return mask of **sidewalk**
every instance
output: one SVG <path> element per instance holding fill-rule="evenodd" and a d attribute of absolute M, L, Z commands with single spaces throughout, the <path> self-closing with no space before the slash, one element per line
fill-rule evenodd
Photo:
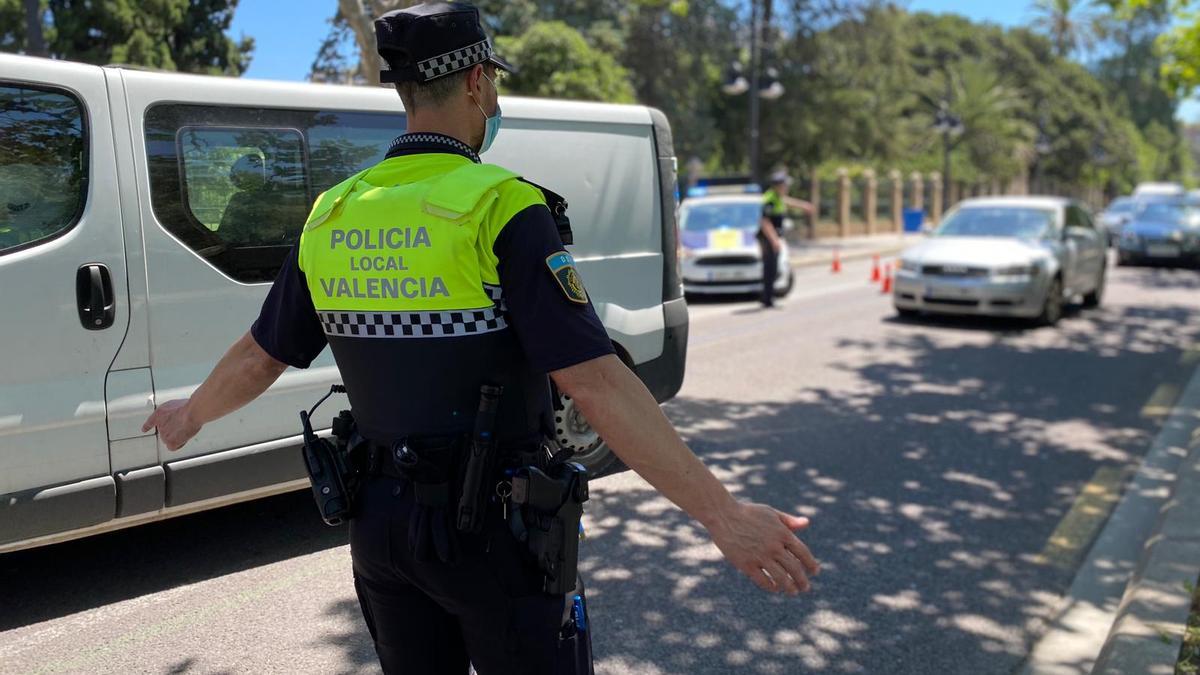
<path fill-rule="evenodd" d="M 794 267 L 818 266 L 831 264 L 835 251 L 839 252 L 842 262 L 868 258 L 878 254 L 882 257 L 893 256 L 920 241 L 924 235 L 920 234 L 909 234 L 889 233 L 883 234 L 842 238 L 796 239 L 789 237 L 790 259 Z"/>
<path fill-rule="evenodd" d="M 1119 503 L 1093 545 L 1064 600 L 1064 609 L 1031 652 L 1022 675 L 1153 675 L 1174 673 L 1190 608 L 1191 594 L 1185 587 L 1200 577 L 1200 370 L 1195 371 Z"/>
<path fill-rule="evenodd" d="M 1116 619 L 1092 673 L 1107 675 L 1123 675 L 1164 673 L 1168 675 L 1174 672 L 1190 610 L 1192 592 L 1186 589 L 1200 577 L 1200 445 L 1197 441 L 1197 429 L 1200 423 L 1200 396 L 1181 401 L 1168 422 L 1188 434 L 1187 441 L 1174 449 L 1186 454 L 1177 471 L 1169 499 L 1163 506 L 1156 528 L 1146 543 L 1137 568 L 1122 598 Z"/>

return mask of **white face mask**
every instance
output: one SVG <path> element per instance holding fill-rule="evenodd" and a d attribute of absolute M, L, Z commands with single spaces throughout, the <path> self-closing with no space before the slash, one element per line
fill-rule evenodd
<path fill-rule="evenodd" d="M 484 111 L 477 100 L 476 104 L 485 119 L 485 129 L 483 141 L 478 151 L 481 154 L 487 152 L 496 138 L 502 122 L 502 114 L 500 106 L 497 99 L 496 108 L 494 114 L 490 116 Z M 498 89 L 493 81 L 484 74 L 481 75 L 488 80 L 496 92 L 498 98 Z"/>

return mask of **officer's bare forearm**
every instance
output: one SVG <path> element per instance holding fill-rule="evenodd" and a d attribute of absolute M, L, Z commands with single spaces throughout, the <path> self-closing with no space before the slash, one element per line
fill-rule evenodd
<path fill-rule="evenodd" d="M 777 246 L 780 242 L 780 238 L 774 226 L 770 220 L 763 218 L 760 225 L 760 230 L 773 246 Z"/>
<path fill-rule="evenodd" d="M 609 355 L 551 373 L 559 389 L 572 397 L 588 421 L 620 459 L 683 510 L 707 526 L 716 521 L 737 501 L 684 443 L 644 385 L 617 357 Z"/>
<path fill-rule="evenodd" d="M 201 385 L 190 398 L 188 404 L 188 415 L 197 425 L 202 425 L 231 413 L 252 401 L 269 388 L 287 368 L 287 364 L 278 361 L 265 352 L 248 332 L 233 344 Z"/>
<path fill-rule="evenodd" d="M 792 208 L 808 212 L 815 209 L 814 205 L 810 202 L 792 197 L 784 197 L 783 200 L 786 205 Z"/>

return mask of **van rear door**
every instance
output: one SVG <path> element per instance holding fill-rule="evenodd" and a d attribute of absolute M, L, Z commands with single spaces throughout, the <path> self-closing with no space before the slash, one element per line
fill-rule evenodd
<path fill-rule="evenodd" d="M 0 249 L 0 415 L 0 545 L 103 523 L 114 518 L 117 492 L 110 468 L 105 391 L 106 377 L 125 336 L 130 317 L 110 111 L 103 70 L 96 67 L 32 58 L 0 56 Z"/>

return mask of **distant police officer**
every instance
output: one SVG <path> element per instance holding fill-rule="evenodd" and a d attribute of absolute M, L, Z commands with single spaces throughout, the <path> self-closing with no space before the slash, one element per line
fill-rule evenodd
<path fill-rule="evenodd" d="M 725 557 L 764 590 L 793 594 L 807 590 L 818 564 L 794 532 L 807 526 L 807 520 L 734 499 L 686 447 L 639 380 L 618 359 L 565 247 L 547 200 L 555 196 L 498 167 L 479 163 L 501 126 L 496 79 L 511 67 L 494 52 L 474 7 L 461 3 L 427 3 L 384 15 L 375 22 L 379 52 L 389 66 L 380 79 L 396 84 L 407 114 L 408 130 L 391 144 L 384 161 L 321 194 L 250 331 L 232 347 L 190 399 L 163 403 L 147 421 L 169 450 L 179 449 L 207 423 L 254 400 L 289 366 L 306 368 L 328 343 L 344 380 L 359 435 L 371 449 L 367 480 L 359 491 L 350 533 L 355 589 L 384 672 L 466 674 L 469 661 L 480 674 L 591 673 L 590 634 L 580 590 L 547 594 L 545 573 L 517 537 L 516 515 L 503 505 L 489 509 L 479 533 L 457 531 L 452 515 L 465 438 L 473 431 L 482 382 L 503 383 L 495 431 L 504 467 L 546 454 L 541 448 L 552 421 L 548 373 L 629 466 L 706 527 Z M 488 486 L 507 486 L 501 473 Z"/>
<path fill-rule="evenodd" d="M 763 209 L 759 230 L 757 234 L 763 263 L 763 287 L 761 301 L 766 308 L 774 305 L 775 292 L 774 287 L 778 274 L 779 254 L 781 250 L 784 218 L 789 207 L 808 211 L 812 211 L 812 205 L 807 202 L 789 197 L 787 193 L 792 180 L 784 171 L 777 171 L 769 178 L 769 189 L 763 194 Z"/>

